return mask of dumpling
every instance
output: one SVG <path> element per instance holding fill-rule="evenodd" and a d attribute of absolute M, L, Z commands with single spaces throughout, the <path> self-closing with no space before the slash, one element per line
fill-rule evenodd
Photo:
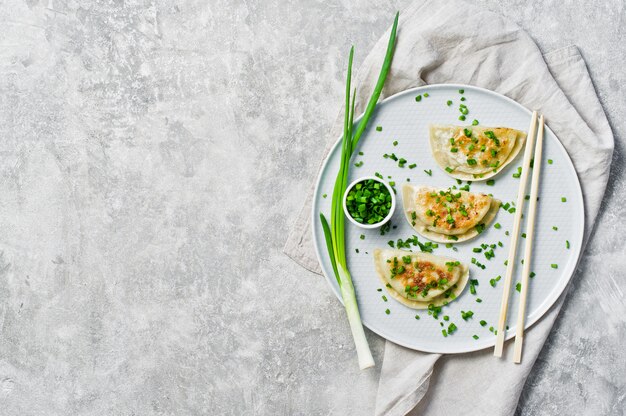
<path fill-rule="evenodd" d="M 526 133 L 521 131 L 503 127 L 462 126 L 446 125 L 430 125 L 430 143 L 433 156 L 438 165 L 454 178 L 464 180 L 472 180 L 476 181 L 485 180 L 494 176 L 515 158 L 522 148 L 526 140 Z"/>
<path fill-rule="evenodd" d="M 415 253 L 393 249 L 376 249 L 373 254 L 377 274 L 391 296 L 398 301 L 413 309 L 427 309 L 429 305 L 440 306 L 453 300 L 460 295 L 467 283 L 469 275 L 469 266 L 451 258 L 438 256 L 427 253 Z"/>
<path fill-rule="evenodd" d="M 413 228 L 421 235 L 433 241 L 445 243 L 466 241 L 478 235 L 495 218 L 501 202 L 488 195 L 452 189 L 440 189 L 424 186 L 416 186 L 406 183 L 402 187 L 403 208 L 407 219 Z"/>

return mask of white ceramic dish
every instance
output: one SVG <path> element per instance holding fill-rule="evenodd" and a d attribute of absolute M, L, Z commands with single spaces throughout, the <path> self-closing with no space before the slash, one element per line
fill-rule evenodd
<path fill-rule="evenodd" d="M 355 180 L 347 186 L 343 196 L 343 211 L 350 223 L 357 227 L 364 229 L 374 229 L 382 227 L 385 224 L 390 221 L 394 214 L 396 206 L 396 197 L 393 190 L 387 182 L 374 176 L 367 176 L 365 177 L 361 177 Z M 387 189 L 391 196 L 391 205 L 389 213 L 382 221 L 374 224 L 363 224 L 358 222 L 352 218 L 348 211 L 347 204 L 347 197 L 350 190 L 357 184 L 366 180 L 373 180 L 382 184 Z"/>
<path fill-rule="evenodd" d="M 500 230 L 490 226 L 474 240 L 455 245 L 458 252 L 441 244 L 434 254 L 454 257 L 469 264 L 473 257 L 486 266 L 484 270 L 471 263 L 470 278 L 479 280 L 476 296 L 471 294 L 468 286 L 460 297 L 445 307 L 437 321 L 425 311 L 415 311 L 395 301 L 388 295 L 386 303 L 382 297 L 386 293 L 375 273 L 371 252 L 378 247 L 386 247 L 389 240 L 405 239 L 416 234 L 405 219 L 401 209 L 397 209 L 391 220 L 394 227 L 382 237 L 379 229 L 364 230 L 349 223 L 346 227 L 346 246 L 348 266 L 352 275 L 362 318 L 365 326 L 386 339 L 409 348 L 428 352 L 457 353 L 473 351 L 493 346 L 496 336 L 488 328 L 497 326 L 503 281 L 492 287 L 489 280 L 505 274 L 504 262 L 508 254 L 509 238 L 504 232 L 511 230 L 514 215 L 501 209 L 494 222 L 501 224 Z M 441 170 L 432 158 L 428 142 L 428 123 L 470 125 L 475 118 L 484 126 L 504 126 L 527 131 L 531 115 L 530 111 L 512 100 L 489 90 L 463 85 L 442 84 L 411 89 L 388 98 L 379 104 L 355 153 L 352 163 L 363 160 L 363 167 L 352 167 L 349 181 L 378 172 L 387 180 L 396 181 L 396 190 L 409 178 L 411 183 L 442 187 L 459 186 L 456 181 Z M 584 226 L 584 211 L 582 194 L 576 173 L 567 153 L 551 130 L 546 128 L 542 169 L 532 267 L 537 276 L 530 280 L 526 326 L 531 326 L 549 309 L 563 291 L 573 274 L 580 256 Z M 312 212 L 313 236 L 319 261 L 330 286 L 341 301 L 340 293 L 327 254 L 318 213 L 329 214 L 331 199 L 321 197 L 325 193 L 331 195 L 340 157 L 340 147 L 335 145 L 322 167 L 317 183 Z M 490 186 L 483 182 L 473 182 L 470 191 L 490 193 L 504 202 L 515 202 L 520 179 L 511 177 L 521 163 L 522 151 L 516 160 L 494 177 L 496 185 Z M 514 335 L 519 293 L 512 289 L 509 313 L 507 339 Z M 471 250 L 483 243 L 491 244 L 499 241 L 505 246 L 495 248 L 495 258 L 487 260 L 483 253 L 475 253 Z M 469 111 L 466 121 L 458 121 L 461 94 L 458 89 L 463 89 Z M 382 154 L 392 152 L 409 160 L 404 168 Z M 447 327 L 453 321 L 458 328 L 454 334 L 443 338 L 440 321 Z M 520 280 L 523 244 L 519 244 L 517 266 L 514 274 L 515 282 Z M 474 312 L 474 316 L 465 322 L 461 317 L 461 310 Z M 414 170 L 407 167 L 412 163 L 418 164 Z M 401 195 L 397 193 L 398 205 L 402 204 Z M 427 175 L 423 170 L 432 170 L 432 176 Z M 481 320 L 488 321 L 486 326 L 479 325 Z M 414 100 L 417 95 L 422 95 L 421 101 Z M 449 316 L 449 321 L 443 321 L 443 315 Z M 453 101 L 452 107 L 445 104 L 449 100 Z M 375 126 L 382 126 L 382 131 L 376 131 Z"/>

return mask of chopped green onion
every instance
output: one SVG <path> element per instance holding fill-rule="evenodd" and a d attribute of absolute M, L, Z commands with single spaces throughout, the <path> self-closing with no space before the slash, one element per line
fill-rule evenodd
<path fill-rule="evenodd" d="M 390 313 L 390 309 L 386 309 L 385 312 L 388 316 Z"/>
<path fill-rule="evenodd" d="M 381 131 L 383 130 L 382 126 L 376 126 L 376 131 L 380 132 Z"/>
<path fill-rule="evenodd" d="M 447 101 L 447 106 L 450 106 L 454 103 L 450 100 Z"/>
<path fill-rule="evenodd" d="M 565 203 L 567 200 L 565 197 L 562 197 L 561 200 L 561 202 Z"/>
<path fill-rule="evenodd" d="M 461 94 L 464 94 L 464 89 L 460 89 L 457 91 Z"/>
<path fill-rule="evenodd" d="M 422 100 L 422 96 L 421 95 L 417 95 L 415 98 L 416 103 L 417 102 L 420 102 Z"/>
<path fill-rule="evenodd" d="M 570 249 L 570 243 L 567 239 L 566 241 L 566 248 L 569 249 Z"/>
<path fill-rule="evenodd" d="M 548 159 L 547 163 L 548 161 L 548 164 L 553 164 L 553 160 L 552 159 Z"/>
<path fill-rule="evenodd" d="M 501 224 L 499 223 L 495 223 L 494 226 L 494 228 L 499 229 L 501 229 Z"/>
<path fill-rule="evenodd" d="M 558 264 L 551 264 L 551 268 L 556 269 L 558 269 Z"/>

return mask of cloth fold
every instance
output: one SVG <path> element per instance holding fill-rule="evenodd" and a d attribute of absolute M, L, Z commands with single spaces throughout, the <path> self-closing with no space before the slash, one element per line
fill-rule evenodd
<path fill-rule="evenodd" d="M 415 86 L 437 83 L 465 83 L 494 90 L 544 114 L 548 125 L 555 133 L 570 155 L 580 179 L 585 205 L 585 242 L 590 235 L 607 183 L 613 147 L 613 136 L 580 53 L 574 45 L 543 55 L 529 36 L 517 26 L 498 15 L 460 0 L 441 2 L 434 0 L 420 0 L 401 13 L 396 49 L 391 69 L 382 95 L 385 97 Z M 513 414 L 526 379 L 551 329 L 565 298 L 565 292 L 543 317 L 526 332 L 523 362 L 517 366 L 510 362 L 512 342 L 506 343 L 504 359 L 494 359 L 491 349 L 465 354 L 443 356 L 406 349 L 390 342 L 386 344 L 376 404 L 376 415 L 432 414 L 503 415 Z M 312 189 L 285 245 L 285 253 L 307 269 L 321 274 L 311 242 L 310 218 Z M 376 80 L 386 47 L 387 32 L 376 44 L 358 71 L 357 114 L 363 111 L 369 94 Z M 343 116 L 341 111 L 327 138 L 325 156 L 341 131 Z"/>

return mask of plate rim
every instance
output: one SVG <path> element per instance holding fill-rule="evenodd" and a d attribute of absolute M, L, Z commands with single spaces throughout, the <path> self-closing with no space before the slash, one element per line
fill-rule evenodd
<path fill-rule="evenodd" d="M 525 318 L 524 332 L 536 323 L 551 309 L 570 283 L 582 256 L 585 225 L 585 213 L 584 196 L 578 175 L 569 153 L 558 137 L 549 127 L 546 122 L 545 129 L 555 136 L 557 144 L 567 156 L 567 162 L 574 172 L 574 179 L 582 202 L 579 221 L 580 226 L 577 241 L 578 252 L 576 255 L 576 259 L 568 269 L 563 271 L 567 278 L 562 279 L 552 292 L 534 313 Z M 319 247 L 316 229 L 316 204 L 322 177 L 333 153 L 341 142 L 343 135 L 339 137 L 326 154 L 316 177 L 311 210 L 311 230 L 316 256 L 324 277 L 332 292 L 343 306 L 343 300 L 333 284 L 337 279 L 333 276 L 328 276 L 322 265 L 322 254 Z M 473 89 L 506 101 L 518 107 L 532 117 L 532 111 L 516 101 L 498 92 L 481 87 L 468 84 L 446 83 L 438 83 L 414 87 L 401 91 L 389 96 L 378 102 L 377 106 L 386 102 L 404 95 L 413 94 L 425 90 L 449 88 L 466 89 Z M 363 326 L 384 339 L 411 350 L 429 353 L 450 354 L 460 354 L 483 350 L 495 346 L 495 338 L 493 343 L 489 342 L 485 345 L 470 346 L 462 349 L 453 347 L 452 349 L 444 351 L 430 348 L 419 348 L 397 340 L 392 337 L 384 335 L 372 328 L 362 320 Z M 506 332 L 505 341 L 512 339 L 516 334 L 510 330 Z M 353 122 L 359 122 L 364 114 L 360 114 Z M 512 315 L 510 309 L 508 315 Z"/>

